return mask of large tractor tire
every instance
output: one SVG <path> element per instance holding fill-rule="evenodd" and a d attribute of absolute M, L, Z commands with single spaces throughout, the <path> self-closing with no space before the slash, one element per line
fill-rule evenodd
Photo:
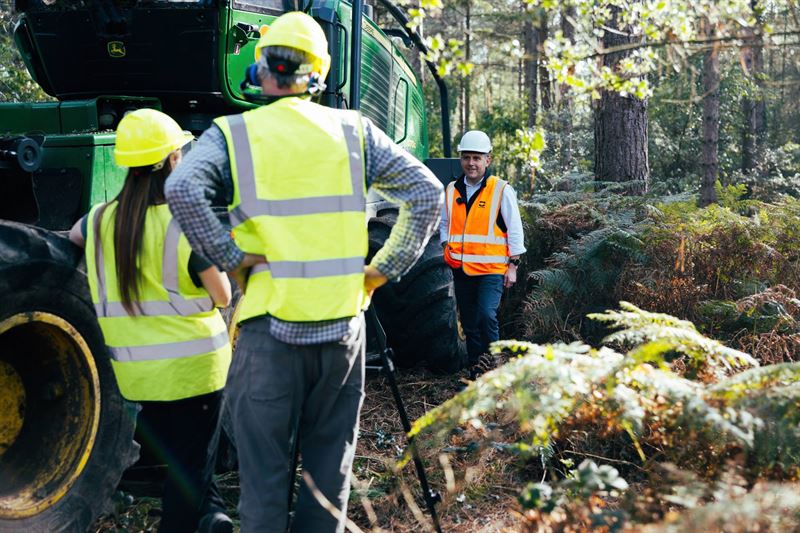
<path fill-rule="evenodd" d="M 120 396 L 90 298 L 85 274 L 76 268 L 81 255 L 66 239 L 51 232 L 20 224 L 1 222 L 0 227 L 0 531 L 33 533 L 84 532 L 105 508 L 124 470 L 138 458 L 138 447 L 133 440 L 135 420 L 131 415 L 132 406 Z"/>
<path fill-rule="evenodd" d="M 451 269 L 444 261 L 441 247 L 435 235 L 413 268 L 398 282 L 390 283 L 376 291 L 374 299 L 379 318 L 386 332 L 389 346 L 394 350 L 397 363 L 402 366 L 424 365 L 437 372 L 455 372 L 464 366 L 466 359 L 465 343 L 459 327 Z M 396 221 L 396 214 L 389 212 L 369 221 L 369 241 L 370 257 L 382 247 Z"/>

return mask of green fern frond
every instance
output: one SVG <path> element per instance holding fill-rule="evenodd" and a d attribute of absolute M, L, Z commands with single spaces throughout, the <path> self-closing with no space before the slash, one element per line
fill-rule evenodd
<path fill-rule="evenodd" d="M 665 314 L 646 312 L 630 304 L 622 304 L 622 310 L 597 314 L 600 320 L 625 329 L 610 336 L 610 340 L 634 344 L 624 355 L 608 347 L 594 349 L 583 343 L 544 345 L 518 341 L 501 341 L 492 344 L 491 351 L 511 356 L 508 363 L 480 377 L 458 395 L 428 412 L 414 423 L 411 435 L 433 431 L 442 436 L 458 425 L 469 424 L 480 430 L 485 416 L 498 412 L 513 413 L 524 436 L 517 444 L 530 453 L 547 446 L 560 434 L 568 420 L 583 412 L 585 416 L 603 416 L 602 426 L 630 434 L 634 448 L 644 460 L 644 441 L 652 430 L 649 426 L 656 420 L 661 435 L 671 434 L 677 443 L 688 432 L 699 442 L 738 446 L 754 457 L 765 458 L 757 464 L 790 465 L 800 452 L 800 363 L 750 370 L 714 385 L 688 379 L 673 372 L 665 361 L 669 354 L 682 353 L 713 368 L 717 366 L 730 370 L 745 365 L 757 365 L 749 355 L 728 348 L 700 334 L 691 323 Z M 781 437 L 780 447 L 763 438 L 764 427 Z M 782 399 L 773 403 L 784 406 L 780 412 L 769 412 L 766 397 Z"/>
<path fill-rule="evenodd" d="M 575 203 L 585 199 L 586 195 L 585 193 L 577 191 L 555 191 L 544 194 L 532 196 L 529 201 L 532 203 L 547 207 L 558 206 L 563 206 Z"/>
<path fill-rule="evenodd" d="M 555 292 L 559 292 L 563 295 L 567 296 L 571 294 L 575 291 L 575 286 L 572 279 L 567 272 L 562 269 L 555 268 L 553 269 L 547 269 L 539 270 L 529 273 L 530 278 L 536 280 L 539 284 L 538 289 L 543 293 L 551 294 Z"/>
<path fill-rule="evenodd" d="M 664 313 L 656 313 L 643 310 L 631 303 L 623 301 L 618 303 L 622 311 L 609 310 L 603 313 L 595 313 L 587 316 L 591 319 L 610 324 L 615 327 L 630 329 L 653 325 L 671 326 L 676 328 L 696 330 L 695 326 L 689 321 L 679 319 L 671 315 Z"/>
<path fill-rule="evenodd" d="M 796 483 L 759 483 L 748 492 L 737 490 L 724 493 L 717 491 L 717 496 L 713 502 L 695 507 L 682 513 L 666 522 L 645 527 L 640 530 L 647 533 L 682 533 L 692 531 L 796 531 L 800 528 L 800 486 Z"/>
<path fill-rule="evenodd" d="M 800 382 L 800 363 L 782 363 L 749 369 L 720 381 L 709 388 L 709 392 L 716 397 L 730 401 L 743 397 L 755 391 L 770 387 L 785 386 Z"/>
<path fill-rule="evenodd" d="M 752 446 L 755 432 L 761 421 L 746 411 L 726 408 L 721 409 L 708 402 L 705 397 L 703 384 L 682 378 L 668 371 L 658 370 L 648 366 L 640 366 L 629 372 L 629 386 L 636 389 L 644 397 L 676 407 L 674 418 L 664 421 L 676 430 L 685 429 L 693 429 L 707 432 L 711 440 L 721 437 L 729 437 L 746 446 Z"/>
<path fill-rule="evenodd" d="M 589 318 L 623 328 L 604 338 L 602 342 L 626 346 L 635 345 L 645 345 L 652 342 L 658 342 L 657 346 L 665 356 L 669 352 L 675 352 L 688 356 L 694 367 L 700 369 L 707 367 L 714 373 L 720 376 L 736 368 L 759 366 L 757 360 L 748 354 L 728 347 L 717 341 L 706 337 L 699 333 L 691 322 L 678 319 L 667 314 L 647 312 L 627 302 L 620 302 L 621 311 L 608 311 L 589 315 Z"/>
<path fill-rule="evenodd" d="M 493 343 L 493 350 L 507 350 L 521 354 L 501 367 L 483 375 L 458 395 L 428 412 L 414 423 L 410 436 L 415 435 L 426 429 L 444 431 L 461 424 L 468 423 L 480 428 L 482 416 L 500 410 L 508 410 L 518 414 L 521 423 L 531 435 L 531 445 L 545 447 L 556 432 L 558 424 L 570 414 L 578 401 L 594 388 L 592 384 L 604 381 L 622 359 L 622 355 L 606 350 L 598 352 L 581 343 L 544 345 L 513 341 Z"/>

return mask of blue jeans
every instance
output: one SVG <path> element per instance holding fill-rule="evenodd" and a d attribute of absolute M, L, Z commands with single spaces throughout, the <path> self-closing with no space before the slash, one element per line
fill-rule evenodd
<path fill-rule="evenodd" d="M 480 355 L 488 351 L 489 344 L 499 339 L 499 326 L 497 318 L 497 312 L 503 291 L 504 276 L 499 274 L 493 274 L 474 276 L 467 275 L 460 269 L 453 269 L 454 284 L 457 303 L 461 322 L 466 338 L 467 351 L 470 364 L 476 363 Z"/>

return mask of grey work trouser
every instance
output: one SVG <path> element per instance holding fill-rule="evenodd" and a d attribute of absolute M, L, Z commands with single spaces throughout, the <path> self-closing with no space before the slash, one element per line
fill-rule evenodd
<path fill-rule="evenodd" d="M 303 346 L 283 343 L 269 334 L 269 318 L 251 320 L 242 324 L 226 388 L 238 454 L 241 490 L 239 508 L 242 533 L 285 532 L 288 520 L 288 490 L 293 481 L 289 466 L 291 462 L 291 437 L 297 427 L 304 472 L 308 473 L 319 490 L 340 512 L 338 520 L 322 507 L 306 485 L 301 482 L 291 531 L 316 533 L 343 532 L 350 487 L 350 477 L 358 430 L 358 420 L 364 394 L 365 325 L 362 320 L 358 335 L 346 341 Z"/>

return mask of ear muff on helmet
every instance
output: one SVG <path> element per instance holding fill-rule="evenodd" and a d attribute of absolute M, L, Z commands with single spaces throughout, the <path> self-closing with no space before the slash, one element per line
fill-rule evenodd
<path fill-rule="evenodd" d="M 259 63 L 254 63 L 245 68 L 244 79 L 240 84 L 240 88 L 245 98 L 249 100 L 260 100 L 261 92 L 261 80 L 258 74 Z M 308 80 L 306 93 L 314 96 L 322 93 L 326 88 L 324 81 L 324 77 L 320 72 L 313 71 L 307 75 Z M 279 74 L 291 75 L 295 73 L 297 65 L 291 62 L 279 60 L 274 62 L 269 62 L 269 71 Z M 327 72 L 327 65 L 324 61 L 322 67 Z"/>
<path fill-rule="evenodd" d="M 319 80 L 324 80 L 328 74 L 331 60 L 328 50 L 328 42 L 322 27 L 308 14 L 300 12 L 288 12 L 275 19 L 270 26 L 261 31 L 262 36 L 256 44 L 254 51 L 256 63 L 261 60 L 263 47 L 280 46 L 292 48 L 305 52 L 314 58 L 312 70 L 318 73 Z"/>
<path fill-rule="evenodd" d="M 309 79 L 307 92 L 313 96 L 322 93 L 327 87 L 319 73 L 314 72 L 309 75 Z"/>
<path fill-rule="evenodd" d="M 244 80 L 240 83 L 240 89 L 244 92 L 251 88 L 255 88 L 257 87 L 260 91 L 260 86 L 261 82 L 258 73 L 258 63 L 254 63 L 247 66 L 245 70 Z"/>

